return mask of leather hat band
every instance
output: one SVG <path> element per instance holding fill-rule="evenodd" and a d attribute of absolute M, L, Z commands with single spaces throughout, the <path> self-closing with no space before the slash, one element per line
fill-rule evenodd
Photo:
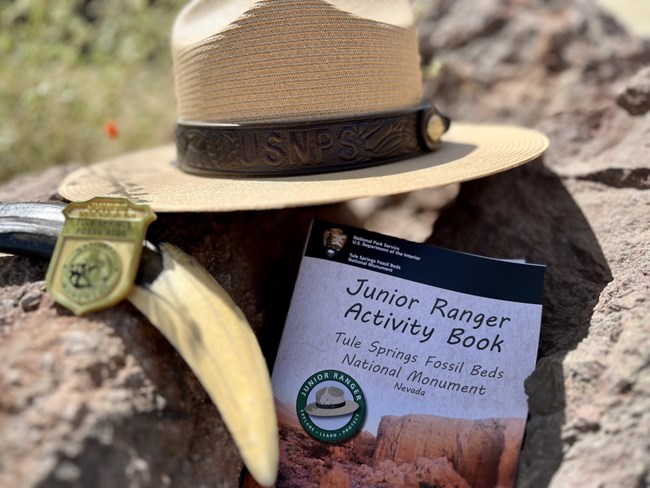
<path fill-rule="evenodd" d="M 437 148 L 441 135 L 449 129 L 450 121 L 432 106 L 424 106 L 405 112 L 367 116 L 351 119 L 279 125 L 252 124 L 244 125 L 177 123 L 176 138 L 179 165 L 185 172 L 209 176 L 261 176 L 310 174 L 354 169 L 383 164 L 410 158 Z"/>
<path fill-rule="evenodd" d="M 345 407 L 346 403 L 344 400 L 343 402 L 335 404 L 323 404 L 316 402 L 316 407 L 317 407 L 321 409 L 328 409 L 326 410 L 332 409 L 336 409 L 340 408 Z"/>

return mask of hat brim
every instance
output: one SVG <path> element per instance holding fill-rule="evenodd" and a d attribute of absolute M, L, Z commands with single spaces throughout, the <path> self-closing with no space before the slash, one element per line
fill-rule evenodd
<path fill-rule="evenodd" d="M 359 407 L 358 403 L 354 402 L 355 401 L 346 400 L 345 405 L 339 408 L 333 409 L 325 409 L 317 407 L 315 403 L 310 404 L 305 407 L 305 411 L 308 415 L 312 416 L 325 417 L 330 417 L 346 415 L 352 413 L 358 409 Z"/>
<path fill-rule="evenodd" d="M 184 212 L 258 210 L 334 203 L 359 198 L 395 194 L 471 180 L 511 169 L 539 157 L 548 146 L 548 139 L 538 131 L 519 127 L 454 123 L 437 151 L 403 161 L 356 170 L 301 176 L 253 178 L 221 177 L 204 177 L 185 173 L 174 164 L 175 149 L 173 145 L 132 153 L 80 169 L 72 173 L 62 183 L 58 191 L 63 197 L 72 201 L 84 201 L 97 196 L 124 196 L 136 202 L 150 205 L 156 212 Z"/>

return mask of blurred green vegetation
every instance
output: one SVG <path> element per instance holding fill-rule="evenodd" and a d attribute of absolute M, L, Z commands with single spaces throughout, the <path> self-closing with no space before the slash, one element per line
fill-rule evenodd
<path fill-rule="evenodd" d="M 0 0 L 0 182 L 18 173 L 72 161 L 95 161 L 130 150 L 173 141 L 175 107 L 169 38 L 174 17 L 187 0 Z M 105 124 L 113 122 L 120 134 L 112 139 Z"/>

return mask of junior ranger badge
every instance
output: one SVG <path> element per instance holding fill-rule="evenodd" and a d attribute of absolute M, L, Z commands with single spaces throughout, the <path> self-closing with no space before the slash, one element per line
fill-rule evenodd
<path fill-rule="evenodd" d="M 135 204 L 124 198 L 108 198 L 98 197 L 85 202 L 71 203 L 63 210 L 66 220 L 56 245 L 46 276 L 47 289 L 56 301 L 78 315 L 106 308 L 119 302 L 129 294 L 133 286 L 142 251 L 143 242 L 148 225 L 157 218 L 149 206 Z"/>

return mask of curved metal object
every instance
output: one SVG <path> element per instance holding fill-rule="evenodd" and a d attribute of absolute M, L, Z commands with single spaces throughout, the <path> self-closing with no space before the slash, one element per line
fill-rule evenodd
<path fill-rule="evenodd" d="M 67 205 L 57 202 L 37 203 L 0 203 L 0 252 L 33 256 L 41 258 L 50 258 L 54 249 L 58 236 L 63 226 L 64 218 L 62 211 Z"/>

